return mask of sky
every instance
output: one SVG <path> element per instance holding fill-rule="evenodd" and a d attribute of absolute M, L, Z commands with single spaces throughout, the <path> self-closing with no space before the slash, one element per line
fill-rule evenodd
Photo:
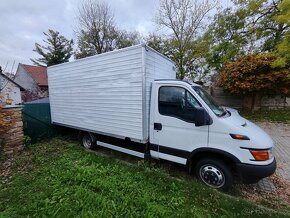
<path fill-rule="evenodd" d="M 77 11 L 80 1 L 76 0 L 19 0 L 2 0 L 0 6 L 0 66 L 8 72 L 15 72 L 18 63 L 31 64 L 30 58 L 36 58 L 40 56 L 37 53 L 32 51 L 35 47 L 35 42 L 42 44 L 42 40 L 46 37 L 42 34 L 49 29 L 57 30 L 62 35 L 69 39 L 75 39 L 74 30 L 77 24 L 76 17 Z M 120 28 L 132 31 L 136 30 L 145 35 L 155 30 L 153 21 L 158 5 L 158 0 L 106 0 L 109 4 L 114 13 L 116 23 Z"/>
<path fill-rule="evenodd" d="M 77 9 L 81 1 L 79 0 L 1 0 L 0 9 L 0 66 L 8 72 L 15 72 L 18 65 L 18 63 L 31 64 L 30 58 L 36 58 L 40 56 L 33 51 L 36 42 L 42 44 L 42 41 L 45 37 L 42 32 L 46 32 L 50 29 L 58 31 L 68 39 L 75 39 L 74 30 L 77 24 L 76 15 L 77 17 Z M 114 13 L 116 22 L 119 27 L 131 31 L 137 30 L 144 36 L 150 32 L 156 31 L 156 27 L 153 21 L 159 5 L 159 0 L 104 0 L 109 4 Z"/>

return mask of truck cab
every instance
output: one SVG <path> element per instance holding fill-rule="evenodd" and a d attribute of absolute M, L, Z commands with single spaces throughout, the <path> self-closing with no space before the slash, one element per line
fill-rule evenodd
<path fill-rule="evenodd" d="M 176 80 L 155 80 L 152 84 L 151 93 L 149 142 L 150 140 L 150 154 L 152 158 L 167 160 L 188 166 L 190 172 L 195 174 L 204 183 L 209 186 L 222 190 L 226 190 L 231 187 L 235 178 L 245 183 L 253 183 L 274 173 L 276 168 L 276 163 L 273 153 L 274 144 L 269 135 L 253 123 L 240 116 L 237 110 L 232 109 L 219 106 L 203 88 L 197 84 Z"/>

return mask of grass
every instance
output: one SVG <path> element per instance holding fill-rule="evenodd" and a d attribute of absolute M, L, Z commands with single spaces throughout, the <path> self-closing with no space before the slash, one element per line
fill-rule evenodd
<path fill-rule="evenodd" d="M 250 120 L 259 121 L 264 121 L 277 122 L 290 123 L 290 110 L 280 110 L 262 111 L 256 111 L 254 112 L 242 110 L 241 112 L 240 112 L 242 116 Z"/>
<path fill-rule="evenodd" d="M 76 142 L 59 138 L 49 141 L 32 145 L 16 158 L 12 171 L 12 177 L 8 181 L 4 178 L 0 178 L 0 217 L 111 217 L 286 217 L 290 215 L 285 213 L 259 206 L 237 197 L 233 197 L 210 189 L 200 184 L 190 177 L 177 178 L 171 176 L 166 169 L 155 167 L 147 163 L 135 164 L 130 164 L 112 156 L 97 155 L 92 152 L 87 152 L 78 146 Z"/>

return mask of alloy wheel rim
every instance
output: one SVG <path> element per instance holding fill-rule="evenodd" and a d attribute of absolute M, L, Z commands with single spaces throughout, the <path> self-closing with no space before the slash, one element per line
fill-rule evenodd
<path fill-rule="evenodd" d="M 222 187 L 225 183 L 225 177 L 222 171 L 217 168 L 217 167 L 210 165 L 205 165 L 201 167 L 200 170 L 199 175 L 200 173 L 200 177 L 205 184 L 209 186 L 214 188 L 218 188 Z"/>

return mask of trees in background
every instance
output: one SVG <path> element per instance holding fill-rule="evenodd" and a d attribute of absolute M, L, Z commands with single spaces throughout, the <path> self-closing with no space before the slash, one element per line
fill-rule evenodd
<path fill-rule="evenodd" d="M 225 90 L 233 94 L 243 96 L 252 96 L 252 104 L 251 108 L 253 109 L 256 101 L 258 97 L 265 96 L 276 96 L 274 95 L 290 96 L 290 79 L 288 76 L 290 69 L 289 67 L 279 67 L 273 68 L 272 65 L 277 59 L 274 55 L 270 54 L 249 54 L 251 55 L 246 55 L 239 58 L 233 62 L 226 62 L 220 74 L 220 78 L 218 82 L 218 85 L 222 86 Z"/>
<path fill-rule="evenodd" d="M 272 67 L 278 67 L 289 66 L 290 52 L 289 48 L 290 36 L 289 31 L 290 9 L 290 5 L 289 1 L 283 0 L 233 0 L 234 6 L 223 10 L 217 13 L 211 23 L 208 19 L 209 27 L 203 22 L 209 12 L 216 7 L 216 1 L 200 1 L 162 0 L 159 12 L 156 21 L 159 26 L 168 31 L 164 36 L 152 35 L 147 38 L 147 43 L 157 50 L 174 60 L 177 65 L 179 78 L 204 79 L 208 73 L 218 73 L 222 71 L 225 62 L 234 62 L 239 58 L 249 54 L 264 53 L 270 53 L 277 57 L 272 63 Z"/>
<path fill-rule="evenodd" d="M 116 24 L 114 20 L 114 15 L 108 4 L 104 2 L 100 2 L 96 0 L 85 0 L 79 8 L 77 17 L 78 25 L 76 32 L 77 34 L 77 50 L 75 54 L 75 58 L 77 59 L 103 53 L 114 50 L 114 49 L 127 47 L 139 43 L 140 37 L 137 32 L 130 32 L 123 30 L 118 29 Z"/>
<path fill-rule="evenodd" d="M 205 54 L 206 61 L 210 69 L 219 73 L 219 78 L 218 85 L 232 94 L 252 97 L 252 103 L 251 108 L 253 109 L 258 99 L 262 96 L 271 96 L 275 95 L 290 96 L 290 70 L 289 66 L 290 54 L 289 16 L 290 2 L 285 0 L 261 0 L 257 1 L 251 0 L 237 0 L 235 3 L 235 10 L 229 9 L 222 10 L 224 11 L 216 15 L 214 21 L 210 26 L 203 39 L 209 45 L 208 50 Z"/>
<path fill-rule="evenodd" d="M 75 56 L 77 59 L 102 53 L 113 50 L 114 46 L 114 41 L 118 35 L 116 26 L 114 20 L 114 16 L 108 4 L 104 3 L 100 3 L 92 0 L 82 2 L 78 10 L 78 14 L 77 18 L 78 24 L 78 29 L 76 30 L 77 36 L 77 43 L 78 49 Z"/>
<path fill-rule="evenodd" d="M 245 57 L 250 54 L 263 53 L 270 53 L 276 57 L 270 66 L 280 68 L 289 66 L 290 42 L 289 24 L 290 16 L 290 4 L 288 0 L 233 0 L 234 6 L 217 12 L 212 22 L 208 18 L 211 11 L 217 8 L 218 0 L 160 0 L 160 7 L 156 16 L 155 22 L 163 34 L 154 33 L 149 35 L 146 39 L 147 44 L 173 60 L 177 65 L 179 79 L 205 80 L 209 74 L 224 72 L 224 64 L 229 62 L 233 64 L 240 58 Z M 78 25 L 76 30 L 77 42 L 77 48 L 74 55 L 76 59 L 90 56 L 137 44 L 142 40 L 139 33 L 119 29 L 116 24 L 112 10 L 107 3 L 96 0 L 85 0 L 78 9 L 77 18 Z M 47 34 L 46 46 L 42 46 L 36 43 L 36 51 L 43 57 L 32 61 L 38 65 L 44 64 L 49 65 L 66 62 L 72 54 L 72 41 L 67 40 L 57 32 L 50 30 Z"/>
<path fill-rule="evenodd" d="M 211 70 L 220 71 L 226 61 L 233 61 L 242 56 L 253 53 L 266 52 L 276 53 L 278 55 L 282 53 L 285 54 L 290 52 L 285 52 L 287 41 L 287 37 L 289 43 L 289 19 L 287 21 L 287 15 L 289 17 L 289 1 L 283 0 L 261 0 L 257 1 L 253 0 L 236 0 L 233 8 L 227 8 L 215 15 L 214 20 L 203 37 L 203 40 L 207 42 L 209 48 L 205 55 L 206 61 Z M 283 62 L 283 60 L 277 59 L 278 61 Z"/>
<path fill-rule="evenodd" d="M 42 41 L 46 44 L 45 45 L 41 45 L 37 43 L 35 43 L 35 48 L 36 49 L 32 50 L 36 52 L 41 56 L 43 57 L 35 59 L 30 59 L 33 63 L 39 66 L 49 66 L 66 62 L 68 62 L 73 52 L 73 40 L 68 40 L 57 31 L 54 31 L 50 29 L 49 28 L 48 33 L 43 33 L 47 38 Z"/>
<path fill-rule="evenodd" d="M 139 33 L 140 32 L 134 31 L 132 32 L 124 30 L 120 30 L 119 29 L 117 38 L 115 40 L 115 44 L 116 48 L 123 48 L 128 47 L 130 46 L 139 44 L 141 41 L 141 37 Z"/>
<path fill-rule="evenodd" d="M 209 27 L 208 31 L 204 35 L 202 40 L 208 45 L 208 50 L 204 53 L 204 57 L 210 69 L 216 71 L 220 71 L 222 68 L 225 61 L 234 61 L 238 57 L 245 55 L 246 51 L 246 47 L 247 43 L 247 39 L 244 35 L 246 31 L 245 28 L 245 20 L 238 16 L 232 14 L 232 9 L 228 8 L 222 11 L 224 12 L 215 15 L 213 23 Z"/>
<path fill-rule="evenodd" d="M 201 56 L 200 52 L 202 48 L 201 44 L 196 43 L 201 33 L 206 26 L 205 19 L 210 11 L 216 7 L 217 1 L 202 0 L 198 1 L 190 0 L 160 0 L 160 8 L 156 17 L 156 22 L 159 27 L 164 29 L 167 33 L 164 39 L 156 37 L 149 37 L 148 44 L 155 45 L 158 51 L 162 52 L 176 63 L 178 70 L 178 78 L 183 79 L 186 77 L 192 77 L 196 71 L 196 69 L 202 66 L 200 63 L 198 67 L 197 61 Z M 157 45 L 159 39 L 162 41 L 160 45 Z"/>
<path fill-rule="evenodd" d="M 281 25 L 289 27 L 285 29 L 285 34 L 281 38 L 280 42 L 278 42 L 274 51 L 274 53 L 277 58 L 272 65 L 273 67 L 277 67 L 290 66 L 290 27 L 289 29 L 290 23 L 290 1 L 285 0 L 280 2 L 281 3 L 277 6 L 279 10 L 279 12 L 275 17 L 274 15 L 274 20 L 280 24 Z M 290 71 L 288 76 L 290 77 Z"/>

